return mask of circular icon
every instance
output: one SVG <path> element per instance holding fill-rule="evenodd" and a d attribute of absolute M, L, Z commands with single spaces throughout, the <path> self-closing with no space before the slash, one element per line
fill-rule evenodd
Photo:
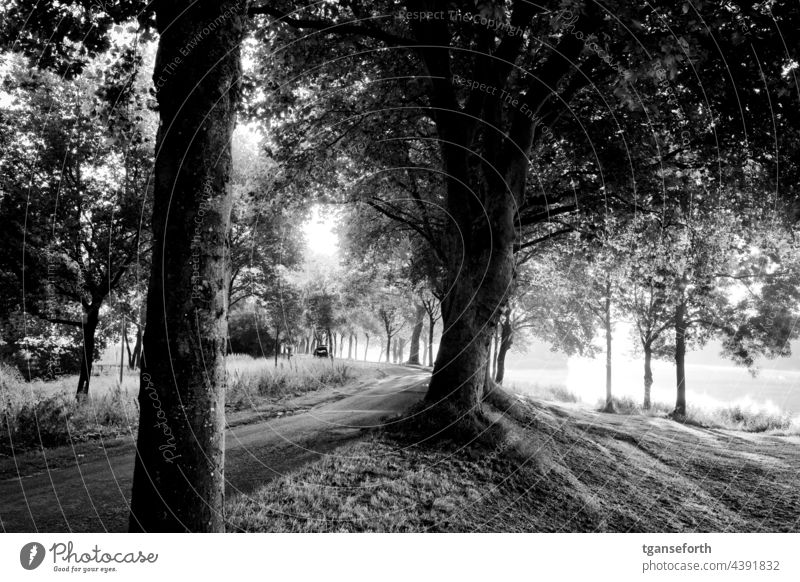
<path fill-rule="evenodd" d="M 27 570 L 33 570 L 40 566 L 45 557 L 45 549 L 42 544 L 35 542 L 30 542 L 23 546 L 20 553 L 20 562 L 23 568 Z"/>

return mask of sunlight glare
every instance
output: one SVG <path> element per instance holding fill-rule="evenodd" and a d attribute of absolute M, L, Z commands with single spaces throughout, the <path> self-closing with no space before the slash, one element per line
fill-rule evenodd
<path fill-rule="evenodd" d="M 339 251 L 339 244 L 338 236 L 334 231 L 338 221 L 338 216 L 332 208 L 318 205 L 312 208 L 311 216 L 307 222 L 303 225 L 304 232 L 308 246 L 308 251 L 309 255 L 318 255 L 333 256 Z"/>

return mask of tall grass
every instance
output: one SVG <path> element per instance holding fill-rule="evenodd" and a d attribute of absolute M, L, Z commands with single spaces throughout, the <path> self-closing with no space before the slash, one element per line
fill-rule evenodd
<path fill-rule="evenodd" d="M 0 363 L 0 454 L 8 454 L 41 447 L 54 447 L 101 437 L 111 437 L 135 431 L 138 423 L 138 409 L 133 395 L 119 386 L 97 395 L 93 395 L 81 402 L 76 401 L 73 392 L 62 390 L 54 391 L 44 382 L 26 383 L 16 371 Z"/>
<path fill-rule="evenodd" d="M 693 409 L 689 410 L 687 416 L 692 420 L 706 426 L 712 426 L 748 432 L 787 431 L 799 428 L 793 422 L 791 415 L 777 410 L 761 409 L 743 406 L 739 404 L 735 404 L 710 410 Z"/>
<path fill-rule="evenodd" d="M 74 397 L 75 375 L 48 382 L 40 381 L 26 382 L 15 369 L 0 363 L 0 456 L 43 447 L 54 447 L 99 438 L 107 438 L 137 432 L 139 412 L 136 397 L 138 390 L 138 372 L 127 373 L 121 386 L 116 377 L 93 377 L 89 397 L 79 403 Z M 254 407 L 329 386 L 342 386 L 356 376 L 352 367 L 330 361 L 294 358 L 290 364 L 284 360 L 275 368 L 273 361 L 238 355 L 228 357 L 227 366 L 229 371 L 226 408 L 233 410 Z"/>
<path fill-rule="evenodd" d="M 277 368 L 272 360 L 254 359 L 248 356 L 233 356 L 228 359 L 229 376 L 226 402 L 234 410 L 253 407 L 265 401 L 273 401 L 306 393 L 326 387 L 343 386 L 356 376 L 352 367 L 325 359 L 317 360 L 295 357 L 290 361 L 280 360 Z"/>
<path fill-rule="evenodd" d="M 580 397 L 562 385 L 546 385 L 522 383 L 513 383 L 506 388 L 510 391 L 524 396 L 530 396 L 552 401 L 570 403 L 576 403 L 581 401 Z"/>
<path fill-rule="evenodd" d="M 643 401 L 629 396 L 614 396 L 612 399 L 616 413 L 626 415 L 665 415 L 670 413 L 675 408 L 661 402 L 653 402 L 648 410 L 643 407 Z M 597 402 L 596 408 L 601 411 L 605 406 L 605 400 L 603 399 Z"/>
<path fill-rule="evenodd" d="M 800 434 L 800 427 L 790 414 L 781 411 L 774 407 L 760 406 L 733 403 L 735 404 L 717 406 L 712 408 L 704 408 L 688 405 L 685 422 L 709 428 L 719 428 L 749 432 L 781 431 L 785 433 L 791 433 Z M 636 400 L 628 396 L 613 397 L 615 408 L 617 414 L 635 415 L 666 416 L 674 410 L 674 406 L 661 402 L 654 402 L 649 410 L 643 409 L 641 400 Z M 604 401 L 599 401 L 597 408 L 601 409 L 604 405 Z"/>

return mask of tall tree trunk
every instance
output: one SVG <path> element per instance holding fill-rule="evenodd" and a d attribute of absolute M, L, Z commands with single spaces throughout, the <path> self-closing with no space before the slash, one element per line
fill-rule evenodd
<path fill-rule="evenodd" d="M 495 328 L 492 338 L 490 346 L 491 346 L 489 354 L 491 367 L 491 377 L 492 379 L 496 378 L 497 370 L 497 363 L 499 348 L 499 341 L 497 341 L 497 329 L 499 328 L 499 324 Z"/>
<path fill-rule="evenodd" d="M 128 363 L 127 365 L 129 369 L 133 369 L 133 354 L 130 343 L 127 333 L 123 337 L 123 344 L 125 349 L 127 353 L 127 359 Z"/>
<path fill-rule="evenodd" d="M 485 390 L 485 366 L 489 365 L 488 347 L 501 311 L 505 306 L 514 276 L 515 207 L 524 194 L 529 161 L 525 153 L 530 149 L 531 134 L 510 137 L 517 144 L 501 154 L 502 144 L 487 151 L 490 156 L 500 156 L 489 172 L 484 162 L 470 158 L 463 148 L 443 144 L 442 155 L 448 180 L 446 198 L 447 211 L 452 217 L 444 238 L 445 264 L 445 287 L 449 291 L 441 303 L 443 331 L 426 399 L 435 409 L 441 403 L 443 414 L 463 418 L 468 414 L 481 414 L 480 406 Z M 464 123 L 445 115 L 436 122 L 439 135 L 445 142 L 452 140 L 457 144 L 464 134 L 453 124 Z M 520 127 L 534 128 L 523 123 Z"/>
<path fill-rule="evenodd" d="M 410 23 L 415 39 L 432 49 L 422 49 L 420 53 L 431 79 L 430 94 L 446 185 L 444 205 L 449 219 L 440 247 L 444 260 L 443 288 L 448 290 L 441 304 L 443 331 L 426 399 L 433 409 L 441 411 L 444 423 L 453 418 L 464 418 L 468 414 L 481 415 L 480 405 L 484 392 L 485 368 L 488 364 L 488 346 L 501 310 L 505 307 L 514 279 L 517 210 L 525 199 L 530 166 L 529 151 L 543 132 L 539 113 L 548 112 L 548 102 L 554 101 L 554 89 L 570 71 L 570 65 L 584 49 L 583 36 L 564 34 L 552 54 L 536 71 L 523 97 L 523 107 L 508 112 L 501 97 L 484 93 L 476 101 L 475 118 L 466 119 L 452 86 L 449 53 L 438 48 L 451 41 L 447 26 L 421 19 Z M 492 84 L 505 84 L 511 69 L 491 59 L 478 56 L 482 71 L 491 71 L 486 78 Z M 588 6 L 578 25 L 585 34 L 598 20 Z M 510 113 L 510 122 L 505 123 L 506 113 Z"/>
<path fill-rule="evenodd" d="M 675 353 L 676 375 L 677 388 L 676 405 L 675 409 L 673 413 L 676 417 L 685 417 L 686 413 L 686 379 L 685 364 L 686 342 L 685 334 L 686 332 L 686 306 L 682 297 L 676 308 L 675 323 Z"/>
<path fill-rule="evenodd" d="M 99 313 L 101 301 L 95 300 L 86 310 L 81 327 L 83 339 L 83 349 L 81 353 L 79 379 L 76 393 L 76 397 L 80 400 L 88 396 L 96 342 L 96 331 L 99 321 Z"/>
<path fill-rule="evenodd" d="M 422 304 L 417 304 L 415 312 L 415 320 L 410 341 L 410 352 L 408 360 L 408 364 L 420 365 L 420 340 L 422 333 L 424 324 L 425 308 Z"/>
<path fill-rule="evenodd" d="M 428 343 L 428 366 L 434 366 L 433 346 L 434 336 L 434 332 L 436 320 L 432 312 L 430 312 L 429 315 Z"/>
<path fill-rule="evenodd" d="M 643 348 L 644 346 L 644 397 L 643 408 L 648 411 L 651 407 L 651 390 L 653 383 L 653 376 L 651 367 L 652 353 L 652 346 L 649 342 L 645 342 Z"/>
<path fill-rule="evenodd" d="M 127 342 L 127 336 L 126 319 L 123 313 L 121 325 L 121 351 L 120 355 L 119 376 L 118 378 L 120 387 L 122 385 L 125 362 L 125 345 Z"/>
<path fill-rule="evenodd" d="M 369 345 L 370 338 L 370 334 L 369 333 L 365 333 L 365 344 L 364 359 L 365 363 L 367 360 Z M 380 362 L 380 357 L 379 360 Z"/>
<path fill-rule="evenodd" d="M 142 325 L 137 325 L 136 339 L 136 343 L 134 345 L 133 352 L 129 356 L 129 369 L 135 369 L 140 366 L 140 362 L 142 339 Z"/>
<path fill-rule="evenodd" d="M 354 341 L 353 356 L 352 356 L 354 360 L 358 360 L 358 336 L 356 332 L 355 334 L 353 334 Z"/>
<path fill-rule="evenodd" d="M 503 384 L 504 378 L 506 354 L 513 344 L 513 328 L 510 317 L 510 311 L 506 309 L 506 313 L 499 327 L 501 331 L 500 342 L 497 352 L 495 382 L 498 384 Z"/>
<path fill-rule="evenodd" d="M 275 329 L 274 344 L 274 362 L 276 369 L 278 365 L 278 358 L 280 345 L 279 338 L 280 329 L 277 325 Z"/>
<path fill-rule="evenodd" d="M 351 332 L 348 336 L 348 359 L 352 359 L 353 351 L 353 335 Z"/>
<path fill-rule="evenodd" d="M 401 365 L 404 361 L 404 355 L 406 340 L 401 337 L 397 343 L 398 349 L 397 363 Z"/>
<path fill-rule="evenodd" d="M 423 366 L 427 366 L 427 343 L 424 339 L 420 339 L 421 347 L 420 351 L 421 357 L 421 363 Z"/>
<path fill-rule="evenodd" d="M 140 396 L 140 419 L 132 493 L 130 531 L 165 532 L 224 532 L 224 404 L 228 274 L 225 263 L 232 202 L 229 180 L 231 172 L 231 144 L 239 95 L 240 47 L 246 20 L 246 0 L 174 0 L 154 3 L 160 39 L 154 74 L 160 118 L 154 175 L 153 253 L 148 295 Z"/>
<path fill-rule="evenodd" d="M 603 410 L 610 413 L 615 411 L 612 393 L 612 303 L 611 292 L 612 288 L 609 276 L 606 283 L 606 289 L 604 305 L 604 323 L 606 343 L 606 402 Z"/>
<path fill-rule="evenodd" d="M 495 355 L 494 368 L 493 372 L 496 378 L 497 371 L 499 368 L 499 352 L 502 340 L 502 321 L 496 326 L 494 335 L 495 341 L 496 351 Z"/>
<path fill-rule="evenodd" d="M 386 354 L 386 361 L 387 363 L 391 363 L 391 354 L 392 340 L 391 342 L 392 336 L 388 334 L 387 333 Z"/>

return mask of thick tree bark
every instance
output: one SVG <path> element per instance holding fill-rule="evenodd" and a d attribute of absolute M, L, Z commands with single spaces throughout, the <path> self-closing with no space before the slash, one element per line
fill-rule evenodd
<path fill-rule="evenodd" d="M 424 323 L 425 309 L 423 305 L 417 304 L 415 312 L 415 320 L 410 341 L 410 350 L 408 362 L 410 364 L 420 365 L 420 339 L 422 334 Z"/>
<path fill-rule="evenodd" d="M 391 359 L 392 337 L 391 335 L 387 334 L 386 353 L 386 361 L 387 363 L 391 363 Z"/>
<path fill-rule="evenodd" d="M 653 376 L 651 367 L 652 353 L 652 347 L 650 343 L 644 343 L 644 396 L 643 409 L 648 410 L 652 407 L 651 398 L 651 391 L 653 383 Z"/>
<path fill-rule="evenodd" d="M 686 306 L 684 301 L 680 301 L 676 307 L 675 324 L 675 353 L 676 375 L 677 388 L 676 405 L 673 414 L 678 417 L 684 417 L 686 414 L 686 379 L 685 364 L 686 342 L 685 334 L 686 332 Z"/>
<path fill-rule="evenodd" d="M 448 238 L 450 264 L 448 264 L 448 286 L 450 290 L 442 303 L 443 332 L 426 400 L 434 405 L 446 404 L 446 414 L 461 416 L 470 413 L 478 413 L 484 390 L 489 345 L 500 310 L 504 307 L 514 274 L 513 241 L 515 237 L 513 200 L 506 187 L 489 188 L 495 194 L 484 196 L 483 212 L 465 210 L 463 196 L 459 195 L 460 203 L 452 202 L 447 206 L 455 221 Z M 452 176 L 466 176 L 465 167 L 447 171 Z M 476 218 L 483 213 L 488 219 L 481 225 L 475 226 Z M 516 182 L 516 177 L 509 176 L 505 183 L 510 184 Z M 527 170 L 527 159 L 516 170 Z M 457 193 L 451 192 L 447 197 L 454 198 Z"/>
<path fill-rule="evenodd" d="M 542 124 L 538 116 L 554 102 L 553 109 L 563 106 L 555 103 L 555 89 L 563 78 L 571 72 L 584 46 L 583 36 L 565 34 L 547 59 L 536 70 L 523 96 L 523 106 L 513 110 L 504 108 L 502 98 L 486 92 L 473 92 L 468 99 L 465 116 L 453 87 L 450 51 L 439 48 L 448 45 L 450 38 L 446 22 L 420 20 L 412 23 L 412 29 L 423 46 L 420 52 L 431 79 L 431 96 L 444 173 L 447 177 L 445 207 L 450 219 L 440 247 L 445 260 L 443 288 L 448 290 L 441 304 L 443 331 L 426 400 L 447 415 L 464 418 L 466 414 L 481 414 L 480 405 L 484 392 L 485 366 L 489 366 L 488 347 L 496 324 L 513 285 L 515 267 L 514 248 L 518 231 L 516 227 L 517 209 L 524 205 L 530 161 L 528 154 L 542 132 Z M 505 86 L 513 66 L 488 58 L 472 71 L 484 77 L 490 86 Z M 595 19 L 589 7 L 576 26 L 585 34 L 593 29 Z M 501 46 L 514 59 L 523 49 L 523 39 L 513 39 Z M 526 22 L 531 15 L 524 6 L 515 16 Z M 507 113 L 511 120 L 505 123 Z"/>
<path fill-rule="evenodd" d="M 402 364 L 404 361 L 404 356 L 406 340 L 403 338 L 401 338 L 396 342 L 398 351 L 397 362 L 398 364 Z"/>
<path fill-rule="evenodd" d="M 231 143 L 239 94 L 240 56 L 247 2 L 236 0 L 161 0 L 154 4 L 160 38 L 154 76 L 161 121 L 156 144 L 153 221 L 153 256 L 148 295 L 140 396 L 140 420 L 133 482 L 130 531 L 167 532 L 179 531 L 224 532 L 224 405 L 228 275 L 225 263 L 232 199 L 229 181 L 231 170 Z"/>
<path fill-rule="evenodd" d="M 96 332 L 99 321 L 99 313 L 101 302 L 96 300 L 87 309 L 81 327 L 83 339 L 83 349 L 81 353 L 79 379 L 76 393 L 76 397 L 80 400 L 88 396 L 96 342 Z"/>
<path fill-rule="evenodd" d="M 495 382 L 498 384 L 502 384 L 504 380 L 505 362 L 506 355 L 513 343 L 513 327 L 510 320 L 510 313 L 507 313 L 500 326 L 501 333 L 499 346 L 497 352 Z"/>
<path fill-rule="evenodd" d="M 348 359 L 352 359 L 353 351 L 353 335 L 351 332 L 348 337 Z"/>

